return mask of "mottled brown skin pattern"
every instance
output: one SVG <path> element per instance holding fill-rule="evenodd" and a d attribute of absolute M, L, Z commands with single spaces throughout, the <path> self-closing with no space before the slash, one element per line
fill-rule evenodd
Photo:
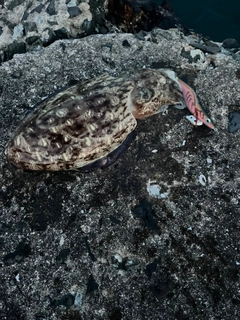
<path fill-rule="evenodd" d="M 92 163 L 94 168 L 107 166 L 108 158 L 119 146 L 123 145 L 129 135 L 135 128 L 137 124 L 136 118 L 144 118 L 155 114 L 165 105 L 174 105 L 184 103 L 183 95 L 176 83 L 165 75 L 163 70 L 141 69 L 131 76 L 122 76 L 117 78 L 106 75 L 72 86 L 44 101 L 26 117 L 13 136 L 6 149 L 6 154 L 9 160 L 17 167 L 30 170 L 77 170 L 85 167 L 89 168 Z"/>

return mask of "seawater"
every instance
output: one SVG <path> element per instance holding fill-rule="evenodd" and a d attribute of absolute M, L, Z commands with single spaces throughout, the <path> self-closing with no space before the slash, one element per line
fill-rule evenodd
<path fill-rule="evenodd" d="M 209 36 L 212 40 L 220 42 L 227 38 L 235 38 L 240 45 L 240 0 L 167 0 L 171 6 L 175 14 L 180 18 L 181 22 L 189 28 L 194 30 L 194 31 L 203 35 L 204 36 Z M 163 1 L 161 0 L 154 0 L 152 1 L 160 5 Z"/>

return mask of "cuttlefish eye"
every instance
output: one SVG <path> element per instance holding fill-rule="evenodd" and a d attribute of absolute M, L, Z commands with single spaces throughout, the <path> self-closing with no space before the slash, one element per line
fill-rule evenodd
<path fill-rule="evenodd" d="M 138 104 L 146 103 L 150 101 L 154 95 L 154 91 L 152 89 L 148 88 L 140 87 L 136 87 L 138 88 L 134 88 L 131 95 L 134 102 Z"/>

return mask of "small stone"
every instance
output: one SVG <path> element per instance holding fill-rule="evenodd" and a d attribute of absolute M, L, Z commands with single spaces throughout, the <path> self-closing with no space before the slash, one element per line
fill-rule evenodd
<path fill-rule="evenodd" d="M 14 40 L 18 40 L 16 39 L 21 38 L 23 37 L 23 33 L 24 29 L 23 24 L 19 23 L 21 24 L 18 24 L 18 25 L 14 27 L 13 34 L 13 35 L 12 39 Z"/>
<path fill-rule="evenodd" d="M 236 112 L 230 112 L 229 115 L 228 120 L 229 118 L 228 127 L 228 131 L 231 133 L 238 131 L 240 128 L 240 113 Z"/>
<path fill-rule="evenodd" d="M 37 30 L 37 26 L 35 22 L 29 21 L 25 21 L 23 25 L 24 25 L 25 33 L 27 34 L 29 32 L 35 31 Z"/>
<path fill-rule="evenodd" d="M 129 42 L 127 42 L 129 41 L 125 39 L 124 41 L 123 39 L 122 46 L 126 47 L 130 47 L 131 46 Z"/>
<path fill-rule="evenodd" d="M 69 38 L 69 34 L 66 28 L 63 27 L 54 31 L 57 38 L 60 39 L 67 39 Z"/>
<path fill-rule="evenodd" d="M 77 1 L 73 0 L 69 0 L 71 1 L 67 0 L 66 3 L 68 7 L 74 7 L 78 5 Z"/>
<path fill-rule="evenodd" d="M 212 160 L 209 156 L 207 159 L 207 162 L 208 164 L 212 164 Z"/>
<path fill-rule="evenodd" d="M 26 43 L 29 45 L 31 45 L 35 43 L 39 38 L 39 36 L 31 36 L 26 38 Z"/>
<path fill-rule="evenodd" d="M 26 44 L 24 42 L 20 42 L 14 41 L 13 43 L 9 45 L 7 50 L 6 52 L 6 56 L 7 60 L 13 59 L 12 58 L 16 53 L 20 54 L 22 53 L 26 53 Z"/>
<path fill-rule="evenodd" d="M 135 35 L 136 38 L 140 40 L 146 40 L 146 38 L 148 35 L 149 34 L 145 31 L 142 30 L 140 31 L 136 34 Z"/>
<path fill-rule="evenodd" d="M 110 49 L 111 52 L 112 48 L 112 43 L 108 42 L 107 42 L 102 45 L 101 46 L 102 48 L 105 47 Z"/>
<path fill-rule="evenodd" d="M 22 21 L 28 20 L 27 19 L 29 15 L 30 14 L 26 11 L 24 11 L 24 13 L 21 20 Z"/>
<path fill-rule="evenodd" d="M 205 176 L 202 174 L 200 174 L 199 179 L 200 184 L 204 186 L 205 186 L 207 181 Z"/>
<path fill-rule="evenodd" d="M 74 305 L 76 307 L 79 309 L 80 309 L 83 303 L 83 294 L 81 290 L 78 290 L 75 296 Z"/>
<path fill-rule="evenodd" d="M 37 12 L 37 13 L 41 13 L 42 10 L 44 6 L 45 5 L 41 4 L 39 5 L 34 9 L 30 12 L 32 13 Z"/>
<path fill-rule="evenodd" d="M 49 28 L 46 28 L 42 33 L 42 35 L 41 40 L 43 41 L 43 45 L 46 46 L 52 43 L 56 40 L 56 36 L 53 30 Z"/>
<path fill-rule="evenodd" d="M 228 38 L 224 40 L 222 44 L 223 48 L 227 49 L 238 48 L 239 46 L 239 45 L 236 39 L 232 38 Z"/>
<path fill-rule="evenodd" d="M 193 60 L 193 62 L 204 62 L 205 60 L 205 56 L 203 52 L 199 49 L 193 49 L 195 50 L 191 50 L 190 53 L 191 56 Z"/>
<path fill-rule="evenodd" d="M 219 46 L 215 43 L 208 39 L 203 39 L 204 43 L 206 46 L 219 48 Z"/>
<path fill-rule="evenodd" d="M 94 25 L 93 20 L 90 20 L 90 22 L 87 18 L 83 21 L 82 26 L 83 27 L 81 27 L 83 31 L 84 31 L 86 35 L 88 35 L 92 34 L 92 33 L 94 30 Z"/>
<path fill-rule="evenodd" d="M 51 1 L 46 10 L 46 11 L 50 16 L 55 15 L 56 15 L 55 4 L 55 0 L 51 0 Z"/>
<path fill-rule="evenodd" d="M 105 26 L 100 26 L 99 31 L 100 34 L 107 34 L 108 30 Z"/>
<path fill-rule="evenodd" d="M 81 14 L 83 12 L 79 9 L 80 8 L 76 6 L 74 7 L 68 7 L 68 9 L 69 17 L 72 18 L 77 16 Z"/>

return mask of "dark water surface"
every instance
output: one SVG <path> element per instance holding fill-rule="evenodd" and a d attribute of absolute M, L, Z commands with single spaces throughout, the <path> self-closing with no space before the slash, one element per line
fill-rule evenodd
<path fill-rule="evenodd" d="M 167 0 L 171 6 L 175 13 L 188 28 L 194 29 L 197 33 L 201 33 L 205 36 L 209 36 L 212 40 L 221 42 L 227 38 L 235 38 L 240 44 L 240 0 Z M 164 1 L 160 0 L 152 0 L 156 3 L 160 4 Z"/>

